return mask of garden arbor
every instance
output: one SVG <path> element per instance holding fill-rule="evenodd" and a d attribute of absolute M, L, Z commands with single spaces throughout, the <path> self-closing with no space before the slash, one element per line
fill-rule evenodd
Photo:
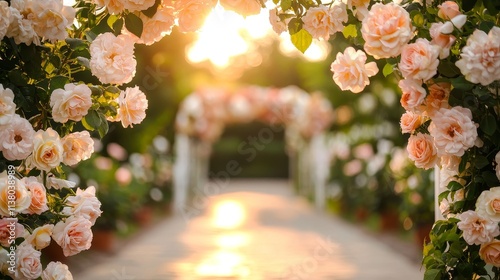
<path fill-rule="evenodd" d="M 259 151 L 272 141 L 275 133 L 285 128 L 287 154 L 290 156 L 290 170 L 296 193 L 312 198 L 317 208 L 323 208 L 325 201 L 325 185 L 329 175 L 330 158 L 324 132 L 331 124 L 333 111 L 329 101 L 319 93 L 310 94 L 294 86 L 279 89 L 275 88 L 263 88 L 251 86 L 232 91 L 219 88 L 205 88 L 195 91 L 184 99 L 176 118 L 176 152 L 174 187 L 174 202 L 175 210 L 188 217 L 195 215 L 203 210 L 207 197 L 221 193 L 228 186 L 231 176 L 237 176 L 241 171 L 240 163 L 236 160 L 230 160 L 224 165 L 224 169 L 211 174 L 214 180 L 208 181 L 208 163 L 212 144 L 220 137 L 226 124 L 260 121 L 270 125 L 261 129 L 238 146 L 237 152 L 242 155 L 246 155 L 246 161 L 251 162 Z"/>

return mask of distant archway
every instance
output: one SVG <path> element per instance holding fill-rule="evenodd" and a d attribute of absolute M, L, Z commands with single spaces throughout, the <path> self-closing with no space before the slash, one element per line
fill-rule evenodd
<path fill-rule="evenodd" d="M 233 91 L 217 88 L 205 88 L 197 90 L 185 98 L 176 117 L 176 151 L 174 189 L 174 207 L 185 214 L 204 207 L 206 197 L 220 193 L 229 182 L 229 177 L 239 172 L 241 164 L 235 160 L 229 160 L 224 169 L 212 175 L 214 185 L 208 185 L 208 161 L 212 145 L 219 138 L 227 124 L 246 123 L 253 121 L 262 121 L 270 126 L 263 128 L 241 149 L 256 149 L 272 140 L 274 132 L 285 129 L 286 137 L 286 151 L 290 158 L 290 171 L 297 193 L 313 199 L 317 207 L 323 208 L 325 199 L 325 185 L 329 175 L 329 156 L 325 153 L 326 147 L 324 132 L 331 125 L 333 112 L 330 102 L 319 93 L 310 94 L 294 86 L 279 89 L 250 86 Z"/>

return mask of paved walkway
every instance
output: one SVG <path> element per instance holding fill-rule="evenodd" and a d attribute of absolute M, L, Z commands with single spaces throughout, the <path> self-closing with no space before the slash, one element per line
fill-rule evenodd
<path fill-rule="evenodd" d="M 269 280 L 275 279 L 340 280 L 411 280 L 424 279 L 419 266 L 357 228 L 337 218 L 316 212 L 305 200 L 295 197 L 285 181 L 248 181 L 232 180 L 230 186 L 225 189 L 223 193 L 209 197 L 201 215 L 197 216 L 187 215 L 171 218 L 163 221 L 119 251 L 116 255 L 92 267 L 88 267 L 73 277 L 77 280 L 156 280 L 173 279 L 177 280 L 234 279 Z"/>

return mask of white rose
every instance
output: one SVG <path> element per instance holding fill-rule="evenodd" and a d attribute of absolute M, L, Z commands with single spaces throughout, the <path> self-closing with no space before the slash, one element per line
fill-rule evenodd
<path fill-rule="evenodd" d="M 64 151 L 58 133 L 51 128 L 48 128 L 46 131 L 40 130 L 35 133 L 34 140 L 33 155 L 32 153 L 31 159 L 34 166 L 40 170 L 46 171 L 50 171 L 50 169 L 55 168 L 62 162 L 63 158 L 63 153 Z"/>
<path fill-rule="evenodd" d="M 11 89 L 7 88 L 4 89 L 3 85 L 1 83 L 0 85 L 0 125 L 4 125 L 8 123 L 11 118 L 15 113 L 16 105 L 14 102 L 14 94 Z M 0 2 L 0 4 L 3 3 L 7 3 L 5 2 Z"/>
<path fill-rule="evenodd" d="M 47 176 L 47 188 L 53 188 L 57 190 L 68 188 L 70 189 L 75 187 L 76 185 L 76 183 L 74 182 L 58 178 L 53 176 L 49 176 L 48 178 Z"/>
<path fill-rule="evenodd" d="M 5 170 L 3 173 L 0 173 L 0 215 L 5 217 L 14 215 L 17 213 L 23 212 L 25 210 L 31 205 L 31 194 L 26 187 L 23 181 L 17 179 L 12 176 L 9 176 Z M 12 209 L 12 205 L 9 204 L 9 201 L 12 201 L 12 196 L 16 197 L 15 198 L 14 208 L 12 212 L 10 210 Z M 12 194 L 12 188 L 15 189 L 14 194 Z"/>
<path fill-rule="evenodd" d="M 32 126 L 29 121 L 16 114 L 11 117 L 11 118 L 8 124 L 0 129 L 0 151 L 2 151 L 5 158 L 9 160 L 21 160 L 25 159 L 32 153 L 33 149 L 33 144 L 35 132 Z"/>
<path fill-rule="evenodd" d="M 6 34 L 10 23 L 11 17 L 11 12 L 9 8 L 9 5 L 7 1 L 1 1 L 0 4 L 0 39 L 1 41 Z"/>
<path fill-rule="evenodd" d="M 66 200 L 66 204 L 67 206 L 63 209 L 62 213 L 66 215 L 73 215 L 77 217 L 81 216 L 88 220 L 94 225 L 96 220 L 100 216 L 102 212 L 100 209 L 101 203 L 95 195 L 96 189 L 92 185 L 86 189 L 82 190 L 78 188 L 75 196 L 69 196 Z"/>
<path fill-rule="evenodd" d="M 483 217 L 487 217 L 492 220 L 496 222 L 500 222 L 500 187 L 494 187 L 487 190 L 483 191 L 478 198 L 476 202 L 476 212 Z"/>
<path fill-rule="evenodd" d="M 458 228 L 463 231 L 463 237 L 466 242 L 470 245 L 476 244 L 477 245 L 493 241 L 495 237 L 500 234 L 500 230 L 497 222 L 495 222 L 485 217 L 480 216 L 476 211 L 469 210 L 464 212 L 456 217 L 461 220 L 457 224 Z"/>
<path fill-rule="evenodd" d="M 27 237 L 26 236 L 25 242 L 29 243 L 30 244 L 35 248 L 39 250 L 46 248 L 50 243 L 54 225 L 50 224 L 47 224 L 37 228 Z"/>
<path fill-rule="evenodd" d="M 60 262 L 50 262 L 45 269 L 42 274 L 42 280 L 73 280 L 73 276 L 69 270 L 67 265 L 63 264 Z"/>

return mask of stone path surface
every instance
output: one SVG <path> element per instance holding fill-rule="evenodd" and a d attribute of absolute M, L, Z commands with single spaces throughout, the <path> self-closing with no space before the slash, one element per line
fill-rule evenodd
<path fill-rule="evenodd" d="M 77 280 L 156 280 L 173 279 L 177 280 L 234 279 L 269 280 L 278 279 L 293 280 L 297 279 L 318 280 L 412 280 L 423 279 L 423 273 L 418 265 L 370 235 L 336 217 L 315 211 L 310 204 L 302 198 L 295 196 L 286 181 L 260 180 L 233 180 L 219 194 L 204 198 L 195 210 L 201 210 L 200 215 L 194 216 L 192 211 L 185 215 L 180 215 L 164 220 L 123 248 L 114 255 L 82 270 L 73 277 Z"/>

